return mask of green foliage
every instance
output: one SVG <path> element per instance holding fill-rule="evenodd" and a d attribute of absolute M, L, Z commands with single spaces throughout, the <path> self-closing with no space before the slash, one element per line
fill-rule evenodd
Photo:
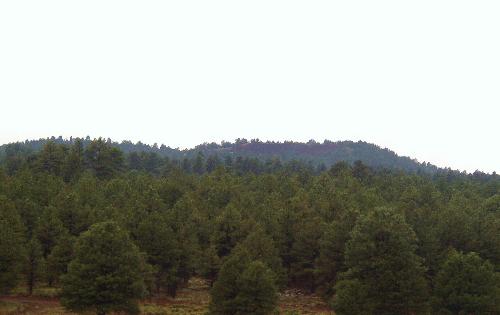
<path fill-rule="evenodd" d="M 38 160 L 39 165 L 40 169 L 49 173 L 59 176 L 63 175 L 63 165 L 65 157 L 65 153 L 66 147 L 62 145 L 57 144 L 52 141 L 48 141 L 44 146 L 39 155 Z"/>
<path fill-rule="evenodd" d="M 62 296 L 73 306 L 98 311 L 99 304 L 120 311 L 135 303 L 146 286 L 152 296 L 165 293 L 173 295 L 193 276 L 200 276 L 214 283 L 215 310 L 220 311 L 237 304 L 241 312 L 261 312 L 249 306 L 257 295 L 254 285 L 240 283 L 244 274 L 247 283 L 275 283 L 279 288 L 296 287 L 317 293 L 335 302 L 337 314 L 417 314 L 425 311 L 428 298 L 424 278 L 435 289 L 451 248 L 465 253 L 474 252 L 484 261 L 488 260 L 496 271 L 500 271 L 500 176 L 480 173 L 469 174 L 440 169 L 436 174 L 403 172 L 369 167 L 375 165 L 388 165 L 384 157 L 373 153 L 379 149 L 360 143 L 269 143 L 239 139 L 236 143 L 204 144 L 193 150 L 179 150 L 128 142 L 117 144 L 109 140 L 71 139 L 71 147 L 61 138 L 53 138 L 46 148 L 42 146 L 45 141 L 11 145 L 0 148 L 0 283 L 2 293 L 13 287 L 21 277 L 34 287 L 34 295 L 47 284 L 57 293 L 61 284 L 75 295 Z M 116 233 L 107 233 L 96 227 L 107 221 L 117 222 Z M 97 236 L 122 244 L 111 251 Z M 392 160 L 388 164 L 413 171 L 418 169 Z M 313 162 L 295 160 L 314 151 Z M 122 267 L 115 256 L 133 257 Z M 102 276 L 110 270 L 121 273 L 116 277 Z M 487 286 L 487 280 L 476 280 L 477 287 Z M 336 159 L 345 160 L 326 170 Z M 240 292 L 246 292 L 241 300 L 235 300 Z M 268 285 L 259 290 L 271 293 Z M 431 166 L 423 165 L 421 170 L 431 170 Z M 254 261 L 270 270 L 265 272 Z M 104 292 L 96 283 L 106 285 Z M 124 293 L 124 287 L 133 288 Z"/>
<path fill-rule="evenodd" d="M 300 220 L 300 225 L 296 225 L 294 233 L 294 242 L 291 248 L 292 263 L 290 269 L 290 276 L 292 281 L 296 284 L 312 292 L 314 292 L 316 285 L 315 272 L 315 262 L 319 255 L 320 245 L 319 241 L 323 234 L 323 228 L 322 221 L 317 217 L 307 217 Z"/>
<path fill-rule="evenodd" d="M 210 314 L 270 314 L 276 306 L 277 300 L 277 291 L 275 283 L 275 275 L 265 264 L 259 261 L 252 261 L 249 253 L 244 249 L 237 248 L 228 258 L 222 266 L 218 278 L 211 291 Z"/>
<path fill-rule="evenodd" d="M 435 291 L 435 308 L 439 313 L 448 314 L 494 314 L 500 312 L 500 274 L 495 272 L 492 264 L 484 260 L 477 254 L 472 252 L 465 254 L 453 250 L 446 259 L 436 278 Z"/>
<path fill-rule="evenodd" d="M 359 212 L 349 210 L 344 213 L 327 227 L 319 242 L 319 256 L 316 261 L 315 277 L 320 293 L 326 297 L 331 297 L 334 293 L 334 286 L 340 273 L 347 271 L 345 264 L 345 246 L 350 237 L 351 232 L 355 225 Z"/>
<path fill-rule="evenodd" d="M 360 219 L 353 230 L 351 238 L 347 243 L 346 254 L 346 264 L 349 269 L 343 274 L 343 278 L 337 283 L 336 288 L 337 295 L 334 300 L 334 307 L 340 315 L 357 314 L 420 314 L 426 311 L 427 288 L 421 259 L 415 254 L 416 246 L 416 238 L 412 229 L 405 221 L 403 216 L 389 208 L 377 208 Z M 352 302 L 356 299 L 357 303 Z"/>
<path fill-rule="evenodd" d="M 241 275 L 245 270 L 251 261 L 248 252 L 245 250 L 240 250 L 233 252 L 232 256 L 229 256 L 222 266 L 217 278 L 211 290 L 210 313 L 213 314 L 219 314 L 223 315 L 230 314 L 237 314 L 238 306 L 235 300 L 239 292 L 239 285 L 238 281 Z"/>
<path fill-rule="evenodd" d="M 85 151 L 85 158 L 88 165 L 94 172 L 97 177 L 101 179 L 107 178 L 111 178 L 115 174 L 122 168 L 123 164 L 123 155 L 122 151 L 112 147 L 102 139 L 100 137 L 99 139 L 92 141 L 88 146 Z"/>
<path fill-rule="evenodd" d="M 434 173 L 438 171 L 437 167 L 428 163 L 419 163 L 409 157 L 399 156 L 394 152 L 366 142 L 339 141 L 333 142 L 326 140 L 322 143 L 312 142 L 303 143 L 287 141 L 283 142 L 263 142 L 257 139 L 250 141 L 243 139 L 236 139 L 234 143 L 224 142 L 220 144 L 212 143 L 201 144 L 190 150 L 173 149 L 165 146 L 147 145 L 139 142 L 135 144 L 125 140 L 121 143 L 113 142 L 109 139 L 105 140 L 100 138 L 96 140 L 86 139 L 66 139 L 53 137 L 49 139 L 42 139 L 0 146 L 0 159 L 3 155 L 9 169 L 14 171 L 20 169 L 24 163 L 23 157 L 40 150 L 47 144 L 68 146 L 77 144 L 86 147 L 95 146 L 96 141 L 126 153 L 134 153 L 128 163 L 132 169 L 145 169 L 152 154 L 157 155 L 151 159 L 167 158 L 181 160 L 182 169 L 187 172 L 202 173 L 206 170 L 214 170 L 219 163 L 218 156 L 225 161 L 224 165 L 234 167 L 237 172 L 257 171 L 265 167 L 258 160 L 266 160 L 269 171 L 278 167 L 283 162 L 293 162 L 308 160 L 320 169 L 345 161 L 348 166 L 362 160 L 362 164 L 355 166 L 355 176 L 360 178 L 371 171 L 363 167 L 364 165 L 376 168 L 400 169 L 409 172 L 419 172 Z M 231 154 L 236 155 L 235 159 Z"/>
<path fill-rule="evenodd" d="M 50 253 L 58 240 L 59 239 L 66 236 L 67 232 L 58 216 L 57 209 L 53 207 L 46 207 L 39 218 L 37 222 L 35 230 L 35 234 L 38 239 L 40 243 L 44 258 L 46 258 Z"/>
<path fill-rule="evenodd" d="M 24 256 L 24 229 L 20 217 L 16 211 L 14 205 L 5 198 L 5 196 L 0 195 L 0 293 L 6 293 L 15 287 L 19 278 Z"/>
<path fill-rule="evenodd" d="M 346 279 L 338 282 L 335 287 L 336 291 L 335 299 L 332 304 L 337 314 L 369 315 L 376 314 L 387 314 L 385 313 L 374 313 L 374 305 L 370 304 L 369 300 L 370 298 L 370 288 L 360 280 L 356 279 Z"/>
<path fill-rule="evenodd" d="M 269 314 L 276 308 L 278 299 L 274 273 L 261 261 L 252 261 L 246 268 L 238 281 L 239 287 L 239 292 L 235 299 L 235 303 L 237 306 L 237 314 L 251 314 L 262 315 Z"/>
<path fill-rule="evenodd" d="M 215 230 L 213 236 L 213 242 L 216 247 L 218 256 L 223 257 L 229 255 L 231 251 L 242 238 L 241 233 L 241 224 L 242 220 L 241 215 L 234 207 L 229 206 L 225 210 L 220 216 L 218 216 L 215 222 Z"/>
<path fill-rule="evenodd" d="M 67 273 L 67 269 L 69 264 L 73 257 L 73 250 L 75 241 L 75 237 L 68 235 L 64 235 L 64 237 L 59 238 L 59 239 L 48 256 L 46 261 L 47 265 L 47 275 L 46 277 L 49 283 L 49 285 L 55 282 L 59 281 L 59 279 L 63 274 Z"/>
<path fill-rule="evenodd" d="M 158 291 L 162 288 L 166 288 L 168 292 L 171 296 L 175 296 L 178 286 L 182 279 L 179 273 L 181 265 L 181 249 L 178 243 L 175 235 L 165 215 L 158 213 L 153 213 L 149 215 L 140 223 L 136 233 L 137 241 L 140 248 L 146 252 L 148 258 L 148 262 L 155 268 L 156 287 Z"/>
<path fill-rule="evenodd" d="M 79 139 L 77 139 L 70 148 L 65 160 L 63 167 L 63 171 L 64 177 L 66 181 L 70 181 L 76 179 L 80 176 L 84 169 L 84 150 L 82 141 Z"/>
<path fill-rule="evenodd" d="M 43 278 L 46 273 L 46 262 L 43 256 L 43 252 L 42 247 L 39 241 L 34 237 L 27 243 L 27 257 L 25 274 L 26 274 L 28 289 L 28 294 L 32 295 L 35 285 Z"/>
<path fill-rule="evenodd" d="M 139 310 L 137 302 L 143 295 L 145 291 L 144 276 L 144 263 L 138 249 L 129 238 L 126 231 L 122 230 L 116 223 L 110 222 L 94 224 L 88 231 L 83 233 L 76 242 L 74 258 L 69 265 L 67 274 L 62 277 L 62 286 L 61 302 L 67 308 L 74 311 L 93 311 L 99 314 L 105 314 L 114 311 L 121 311 L 130 314 L 138 314 Z"/>
<path fill-rule="evenodd" d="M 494 213 L 496 213 L 500 212 L 500 194 L 496 194 L 490 197 L 483 202 L 483 206 L 482 206 L 484 210 Z"/>
<path fill-rule="evenodd" d="M 215 246 L 210 246 L 204 250 L 201 254 L 198 261 L 197 270 L 198 274 L 205 278 L 210 282 L 210 286 L 212 286 L 219 272 L 220 268 L 222 264 L 221 260 L 216 251 Z"/>
<path fill-rule="evenodd" d="M 282 262 L 277 249 L 272 238 L 264 231 L 262 227 L 258 226 L 246 237 L 246 239 L 239 244 L 249 253 L 251 260 L 258 260 L 266 265 L 270 269 L 272 270 L 276 278 L 277 283 L 283 286 L 286 284 L 286 273 L 282 265 Z"/>

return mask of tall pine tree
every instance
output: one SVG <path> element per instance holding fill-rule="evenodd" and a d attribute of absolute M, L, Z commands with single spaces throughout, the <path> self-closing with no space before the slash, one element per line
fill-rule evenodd
<path fill-rule="evenodd" d="M 362 314 L 385 315 L 399 315 L 422 314 L 426 312 L 427 288 L 424 276 L 425 270 L 422 264 L 422 260 L 415 254 L 416 246 L 416 238 L 415 234 L 402 215 L 390 208 L 378 208 L 359 219 L 352 233 L 352 238 L 348 241 L 346 249 L 346 265 L 349 269 L 342 276 L 336 287 L 337 294 L 334 300 L 334 309 L 338 315 L 357 315 Z"/>
<path fill-rule="evenodd" d="M 124 312 L 128 314 L 139 314 L 138 301 L 145 292 L 144 276 L 145 266 L 142 255 L 130 239 L 127 232 L 122 229 L 114 221 L 94 224 L 88 231 L 83 233 L 78 239 L 75 246 L 74 258 L 69 265 L 67 274 L 62 277 L 62 288 L 61 301 L 63 305 L 70 310 L 79 312 L 86 311 L 93 311 L 99 315 L 104 315 L 113 311 Z"/>
<path fill-rule="evenodd" d="M 14 204 L 9 201 L 6 197 L 0 195 L 0 293 L 6 293 L 16 285 L 19 279 L 21 269 L 24 256 L 24 228 L 20 217 L 16 211 Z"/>

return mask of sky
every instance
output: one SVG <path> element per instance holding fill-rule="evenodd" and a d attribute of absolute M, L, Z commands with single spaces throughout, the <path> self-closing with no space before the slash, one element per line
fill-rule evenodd
<path fill-rule="evenodd" d="M 54 136 L 106 137 L 119 141 L 126 139 L 185 148 L 201 143 L 242 138 L 268 140 L 363 140 L 389 148 L 400 154 L 445 167 L 470 171 L 500 172 L 500 1 L 425 0 L 413 1 L 394 0 L 316 1 L 273 0 L 229 1 L 126 1 L 89 0 L 83 1 L 0 1 L 0 143 Z"/>

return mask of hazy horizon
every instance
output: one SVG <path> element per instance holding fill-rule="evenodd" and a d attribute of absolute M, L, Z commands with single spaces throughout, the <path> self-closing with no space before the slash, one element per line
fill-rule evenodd
<path fill-rule="evenodd" d="M 60 1 L 0 2 L 0 103 L 3 118 L 0 127 L 0 144 L 56 136 L 108 137 L 116 141 L 127 140 L 185 148 L 206 142 L 232 141 L 237 138 L 283 141 L 362 140 L 392 150 L 398 154 L 444 167 L 469 171 L 500 172 L 500 74 L 500 41 L 496 40 L 500 26 L 500 3 L 496 1 L 422 1 L 411 3 L 398 1 L 318 2 L 286 1 L 192 1 L 180 2 L 88 1 L 79 3 Z"/>
<path fill-rule="evenodd" d="M 206 143 L 215 143 L 220 144 L 223 142 L 235 142 L 238 138 L 233 139 L 229 140 L 228 139 L 224 139 L 220 141 L 214 141 L 199 143 L 192 146 L 172 146 L 166 143 L 159 142 L 149 143 L 140 140 L 136 141 L 132 141 L 128 139 L 117 140 L 102 136 L 92 137 L 88 136 L 92 140 L 100 138 L 107 139 L 109 138 L 112 142 L 121 143 L 124 141 L 130 141 L 135 144 L 139 142 L 151 146 L 155 144 L 159 147 L 162 145 L 164 145 L 173 149 L 182 150 L 187 150 L 194 149 L 198 145 Z M 316 139 L 310 139 L 306 141 L 297 141 L 293 139 L 284 139 L 280 140 L 272 139 L 263 139 L 265 140 L 259 138 L 258 140 L 264 142 L 270 141 L 271 142 L 278 142 L 291 141 L 295 142 L 306 143 L 311 140 L 321 143 L 325 141 L 338 142 L 353 141 L 351 142 L 365 141 L 361 139 L 356 141 L 348 139 L 340 139 L 336 140 L 328 139 L 324 139 L 320 140 Z M 494 172 L 498 173 L 494 170 L 490 172 L 481 169 L 469 170 L 465 170 L 455 169 L 447 165 L 438 165 L 430 161 L 420 160 L 414 157 L 395 152 L 398 156 L 403 157 L 408 157 L 416 160 L 419 162 L 428 162 L 438 167 L 443 168 L 451 168 L 452 170 L 467 171 L 468 173 L 472 173 L 475 171 L 480 171 L 485 172 L 490 174 Z M 35 139 L 28 139 L 16 141 L 14 142 L 22 142 L 31 140 L 48 139 L 55 137 L 56 139 L 60 136 L 52 136 L 48 137 L 44 137 Z M 70 140 L 70 137 L 74 138 L 86 139 L 87 136 L 72 136 L 68 137 L 63 137 L 64 140 Z M 394 151 L 390 148 L 379 145 L 375 143 L 371 143 L 377 145 L 383 149 L 388 149 Z M 8 144 L 13 142 L 8 142 L 6 143 L 0 143 L 0 145 Z M 245 139 L 249 141 L 252 140 L 251 138 Z"/>

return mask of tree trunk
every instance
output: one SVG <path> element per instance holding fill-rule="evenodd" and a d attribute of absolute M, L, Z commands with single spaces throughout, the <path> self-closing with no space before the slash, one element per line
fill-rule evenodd
<path fill-rule="evenodd" d="M 28 275 L 28 292 L 30 296 L 31 296 L 33 292 L 34 282 L 34 274 L 31 270 Z"/>
<path fill-rule="evenodd" d="M 173 284 L 169 284 L 167 287 L 168 294 L 173 298 L 177 297 L 176 296 L 177 290 L 178 287 L 176 283 L 171 283 Z"/>

